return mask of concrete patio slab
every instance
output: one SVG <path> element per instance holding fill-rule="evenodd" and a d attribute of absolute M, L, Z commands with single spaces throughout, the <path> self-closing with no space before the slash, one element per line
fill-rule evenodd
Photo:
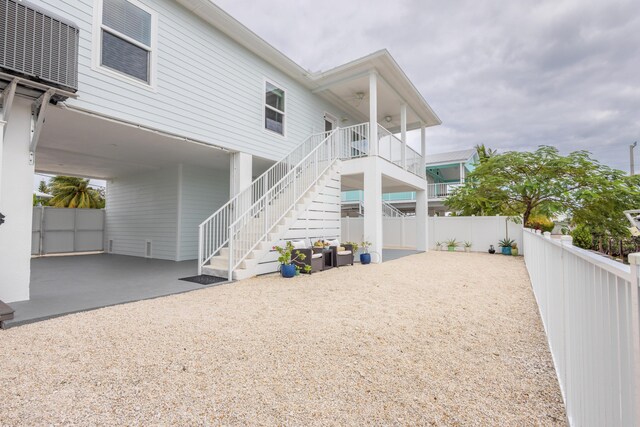
<path fill-rule="evenodd" d="M 31 300 L 9 304 L 15 310 L 14 319 L 3 322 L 5 328 L 47 319 L 67 314 L 95 309 L 113 305 L 170 295 L 222 284 L 204 285 L 178 280 L 182 278 L 196 275 L 196 261 L 179 262 L 100 253 L 100 254 L 43 257 L 31 259 Z M 383 260 L 388 261 L 417 253 L 417 251 L 398 249 L 384 249 Z"/>
<path fill-rule="evenodd" d="M 199 289 L 206 286 L 179 280 L 183 277 L 193 276 L 197 273 L 195 260 L 179 262 L 109 254 L 94 254 L 35 258 L 31 262 L 31 300 L 11 303 L 10 306 L 15 309 L 14 319 L 6 322 L 5 326 L 9 327 L 76 312 Z"/>

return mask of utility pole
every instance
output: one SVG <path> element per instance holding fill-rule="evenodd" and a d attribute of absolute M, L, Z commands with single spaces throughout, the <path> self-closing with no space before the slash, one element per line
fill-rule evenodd
<path fill-rule="evenodd" d="M 637 141 L 634 142 L 634 143 L 630 145 L 630 176 L 632 176 L 635 174 L 634 169 L 634 149 L 637 145 Z"/>

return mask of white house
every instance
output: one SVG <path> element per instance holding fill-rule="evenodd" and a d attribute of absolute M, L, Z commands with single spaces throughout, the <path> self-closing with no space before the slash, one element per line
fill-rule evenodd
<path fill-rule="evenodd" d="M 406 131 L 422 128 L 422 154 L 425 146 L 425 129 L 441 122 L 386 49 L 324 72 L 309 73 L 208 0 L 0 0 L 0 78 L 2 109 L 0 123 L 0 212 L 7 217 L 0 227 L 0 299 L 9 302 L 29 299 L 32 193 L 34 172 L 90 177 L 107 180 L 105 250 L 111 253 L 170 260 L 194 260 L 195 271 L 241 278 L 275 270 L 275 259 L 269 248 L 283 239 L 340 237 L 340 191 L 363 190 L 366 209 L 364 238 L 373 243 L 372 250 L 382 253 L 382 193 L 409 191 L 417 193 L 417 217 L 427 217 L 426 181 L 423 156 L 406 145 Z M 426 250 L 426 220 L 417 237 L 417 249 Z"/>

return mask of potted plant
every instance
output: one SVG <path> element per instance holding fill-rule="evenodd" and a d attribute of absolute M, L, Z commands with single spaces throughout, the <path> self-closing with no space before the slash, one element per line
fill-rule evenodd
<path fill-rule="evenodd" d="M 442 248 L 442 242 L 439 241 L 435 243 L 435 247 L 436 251 L 440 251 Z"/>
<path fill-rule="evenodd" d="M 352 251 L 354 254 L 358 251 L 359 247 L 359 244 L 355 242 L 352 242 L 348 241 L 350 242 L 345 242 L 345 245 L 351 245 L 352 247 Z"/>
<path fill-rule="evenodd" d="M 511 255 L 511 246 L 514 242 L 514 241 L 508 238 L 506 238 L 499 241 L 499 245 L 502 249 L 502 254 L 505 255 Z"/>
<path fill-rule="evenodd" d="M 298 251 L 294 251 L 293 245 L 291 241 L 287 241 L 285 246 L 274 246 L 273 249 L 277 251 L 279 255 L 278 260 L 280 264 L 280 271 L 283 278 L 291 278 L 298 274 L 299 274 L 299 267 L 292 263 L 297 260 L 302 261 L 307 257 Z M 305 266 L 304 268 L 305 272 L 309 272 L 311 270 L 311 266 Z"/>
<path fill-rule="evenodd" d="M 362 241 L 360 245 L 362 248 L 362 252 L 360 255 L 360 262 L 365 265 L 371 263 L 371 254 L 369 253 L 369 249 L 371 245 L 371 242 L 366 241 Z"/>
<path fill-rule="evenodd" d="M 517 256 L 518 254 L 518 247 L 516 242 L 514 241 L 511 245 L 511 253 L 513 256 Z"/>
<path fill-rule="evenodd" d="M 488 252 L 491 254 L 495 254 L 496 250 L 495 252 L 495 249 L 493 245 L 490 245 L 490 249 L 489 247 Z"/>
<path fill-rule="evenodd" d="M 455 251 L 456 247 L 460 246 L 459 245 L 459 242 L 454 238 L 453 238 L 446 241 L 446 245 L 448 249 L 448 251 Z"/>
<path fill-rule="evenodd" d="M 472 243 L 468 241 L 465 241 L 464 244 L 464 249 L 466 253 L 470 252 L 472 245 Z"/>

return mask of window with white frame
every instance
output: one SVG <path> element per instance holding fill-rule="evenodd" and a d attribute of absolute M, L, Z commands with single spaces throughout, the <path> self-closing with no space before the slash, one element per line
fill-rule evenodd
<path fill-rule="evenodd" d="M 151 84 L 152 34 L 153 18 L 151 13 L 130 0 L 102 0 L 102 11 L 100 31 L 100 65 L 145 83 Z"/>
<path fill-rule="evenodd" d="M 265 129 L 269 130 L 284 136 L 285 120 L 285 91 L 282 89 L 267 81 L 265 84 Z"/>

